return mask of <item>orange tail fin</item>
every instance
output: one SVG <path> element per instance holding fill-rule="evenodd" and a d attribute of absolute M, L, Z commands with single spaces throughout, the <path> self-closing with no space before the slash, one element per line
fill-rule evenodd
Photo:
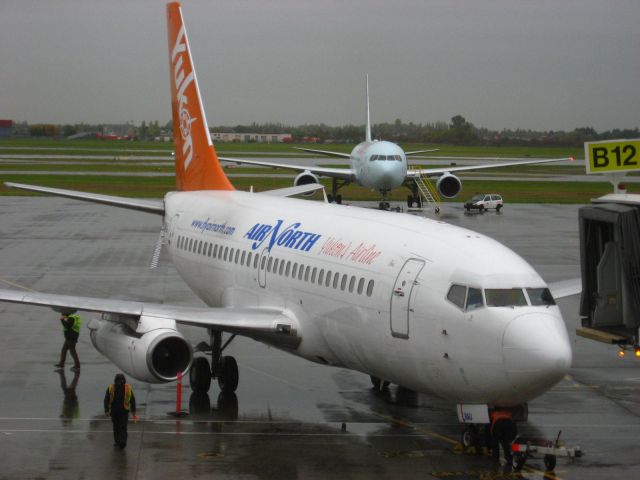
<path fill-rule="evenodd" d="M 212 143 L 200 95 L 179 1 L 167 4 L 168 41 L 174 142 L 177 189 L 186 191 L 201 190 L 235 190 L 223 171 Z"/>

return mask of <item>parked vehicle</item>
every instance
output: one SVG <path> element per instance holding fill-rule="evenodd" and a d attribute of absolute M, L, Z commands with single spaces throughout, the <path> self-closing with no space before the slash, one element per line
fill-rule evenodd
<path fill-rule="evenodd" d="M 503 206 L 503 200 L 500 194 L 476 194 L 468 201 L 463 205 L 468 212 L 472 209 L 477 209 L 481 212 L 487 209 L 496 209 L 496 211 L 500 211 Z"/>

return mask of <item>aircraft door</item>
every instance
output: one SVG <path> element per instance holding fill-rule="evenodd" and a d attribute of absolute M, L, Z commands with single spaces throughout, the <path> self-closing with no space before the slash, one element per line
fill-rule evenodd
<path fill-rule="evenodd" d="M 392 336 L 405 339 L 409 338 L 410 310 L 411 297 L 418 276 L 425 264 L 424 260 L 414 259 L 409 259 L 404 264 L 395 282 L 391 297 L 390 318 L 390 326 Z"/>
<path fill-rule="evenodd" d="M 267 246 L 261 251 L 258 266 L 258 282 L 260 287 L 265 288 L 266 286 L 266 279 L 267 265 L 269 258 L 270 252 Z"/>

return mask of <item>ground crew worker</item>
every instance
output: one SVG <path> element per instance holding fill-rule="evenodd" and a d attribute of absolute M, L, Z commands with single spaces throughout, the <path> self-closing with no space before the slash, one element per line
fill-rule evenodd
<path fill-rule="evenodd" d="M 491 423 L 490 431 L 492 455 L 495 460 L 499 460 L 499 451 L 501 445 L 506 463 L 511 464 L 512 460 L 511 444 L 517 435 L 517 428 L 510 411 L 497 409 L 492 411 L 490 415 Z"/>
<path fill-rule="evenodd" d="M 135 421 L 137 421 L 135 396 L 134 396 L 131 385 L 126 383 L 124 374 L 117 374 L 114 379 L 114 383 L 108 386 L 104 399 L 104 411 L 111 416 L 113 428 L 114 440 L 114 445 L 122 449 L 126 448 L 127 438 L 127 425 L 129 412 L 131 412 Z"/>
<path fill-rule="evenodd" d="M 76 346 L 79 336 L 80 328 L 82 321 L 80 316 L 76 314 L 70 314 L 62 313 L 59 321 L 62 323 L 65 341 L 62 348 L 59 362 L 53 366 L 57 368 L 64 368 L 67 352 L 69 351 L 74 361 L 74 366 L 70 369 L 73 371 L 80 371 L 80 362 L 76 350 Z"/>

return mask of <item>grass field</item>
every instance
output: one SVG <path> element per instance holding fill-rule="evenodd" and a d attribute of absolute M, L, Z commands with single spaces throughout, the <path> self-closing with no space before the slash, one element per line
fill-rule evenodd
<path fill-rule="evenodd" d="M 172 144 L 155 142 L 82 140 L 76 141 L 41 139 L 26 139 L 10 140 L 2 139 L 0 145 L 0 180 L 92 192 L 134 197 L 159 198 L 176 187 L 174 176 L 156 176 L 155 173 L 173 173 Z M 463 190 L 460 196 L 452 201 L 460 202 L 477 192 L 500 192 L 507 202 L 587 203 L 593 198 L 613 191 L 608 182 L 542 181 L 539 176 L 552 175 L 578 175 L 584 173 L 584 164 L 574 165 L 520 166 L 462 174 Z M 294 174 L 291 170 L 229 165 L 226 170 L 237 189 L 260 191 L 291 186 Z M 583 151 L 561 149 L 512 147 L 504 148 L 442 146 L 434 155 L 446 156 L 497 157 L 565 157 L 574 154 L 578 159 Z M 216 147 L 221 154 L 258 155 L 264 156 L 295 153 L 291 145 L 277 144 L 220 144 Z M 350 185 L 341 190 L 344 200 L 379 200 L 379 194 L 357 185 Z M 404 201 L 408 193 L 407 188 L 399 188 L 391 194 L 390 200 Z M 318 148 L 349 152 L 352 145 L 317 145 Z M 0 186 L 0 195 L 33 195 L 5 187 L 3 182 Z M 498 180 L 502 176 L 516 174 L 533 178 L 529 181 Z M 444 167 L 456 162 L 435 159 L 428 167 Z M 640 185 L 631 183 L 627 186 L 629 193 L 640 193 Z M 408 151 L 429 147 L 424 145 L 407 145 Z M 345 167 L 345 163 L 336 164 L 329 161 L 322 166 Z M 473 179 L 488 176 L 498 178 L 488 181 Z M 126 173 L 145 174 L 145 176 L 127 176 Z M 34 158 L 20 159 L 19 155 L 28 155 Z M 143 158 L 148 156 L 159 157 L 163 160 Z M 330 180 L 322 180 L 323 184 L 329 187 Z M 322 199 L 321 193 L 312 198 Z M 116 176 L 114 172 L 126 174 Z"/>

